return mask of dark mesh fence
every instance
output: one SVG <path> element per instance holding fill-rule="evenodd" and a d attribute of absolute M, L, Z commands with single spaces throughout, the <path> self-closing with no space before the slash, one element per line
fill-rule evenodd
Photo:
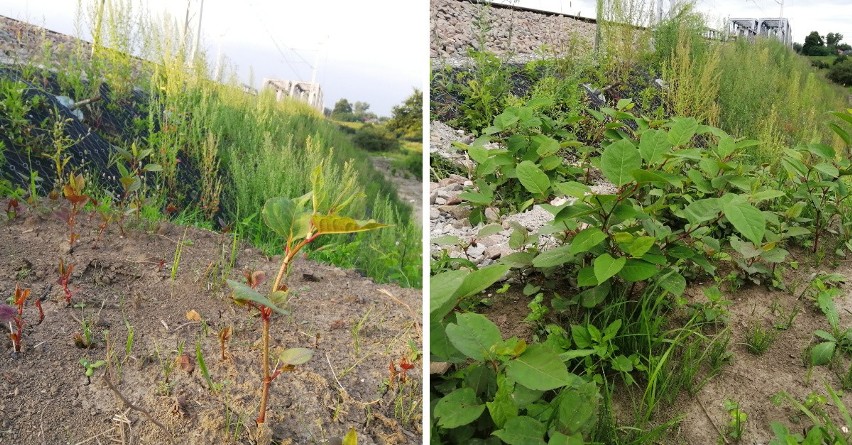
<path fill-rule="evenodd" d="M 37 83 L 23 79 L 20 71 L 10 68 L 0 68 L 0 80 L 15 81 L 25 84 L 23 100 L 32 107 L 26 117 L 27 125 L 12 125 L 9 116 L 0 109 L 0 127 L 8 129 L 24 129 L 24 134 L 12 134 L 7 131 L 0 132 L 5 163 L 0 163 L 0 177 L 27 190 L 36 172 L 36 190 L 42 196 L 53 190 L 57 174 L 54 162 L 50 157 L 54 152 L 53 128 L 58 119 L 65 122 L 62 133 L 70 145 L 62 154 L 70 159 L 64 170 L 65 176 L 71 172 L 82 173 L 116 196 L 121 196 L 120 174 L 113 161 L 116 145 L 129 150 L 131 142 L 138 141 L 147 147 L 149 125 L 150 101 L 147 92 L 136 89 L 118 99 L 106 83 L 101 83 L 97 101 L 81 106 L 83 121 L 79 120 L 70 109 L 57 100 L 57 96 L 66 95 L 52 74 L 42 74 L 43 78 Z M 199 199 L 197 188 L 200 174 L 193 158 L 181 152 L 177 172 L 176 190 L 167 190 L 168 200 L 181 207 L 195 203 Z M 152 120 L 155 132 L 159 127 L 159 118 L 163 113 L 158 111 Z M 86 99 L 74 97 L 75 102 Z"/>

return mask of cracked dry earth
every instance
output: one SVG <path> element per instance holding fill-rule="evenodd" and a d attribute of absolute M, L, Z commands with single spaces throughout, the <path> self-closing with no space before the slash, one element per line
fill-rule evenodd
<path fill-rule="evenodd" d="M 130 229 L 124 237 L 113 224 L 98 241 L 98 218 L 84 213 L 77 218 L 81 238 L 70 253 L 67 248 L 68 230 L 59 212 L 62 203 L 46 201 L 22 209 L 15 220 L 0 219 L 0 296 L 12 297 L 16 285 L 33 290 L 24 314 L 23 352 L 14 354 L 5 335 L 0 343 L 0 443 L 33 444 L 155 444 L 269 443 L 268 433 L 258 443 L 255 422 L 260 395 L 260 318 L 232 302 L 222 277 L 242 280 L 242 270 L 261 270 L 273 277 L 280 263 L 246 246 L 237 246 L 234 267 L 229 271 L 232 240 L 228 235 L 163 223 Z M 355 273 L 301 258 L 294 264 L 290 277 L 289 316 L 275 316 L 272 326 L 272 350 L 302 346 L 315 350 L 312 360 L 273 381 L 267 418 L 272 444 L 335 444 L 353 427 L 361 444 L 416 444 L 422 441 L 421 291 L 377 284 Z M 73 307 L 66 306 L 62 287 L 57 284 L 59 259 L 74 266 L 70 281 Z M 406 373 L 407 382 L 388 385 L 391 362 L 397 371 L 403 356 L 416 365 Z M 104 360 L 112 356 L 110 364 L 96 369 L 89 383 L 79 359 Z M 75 346 L 74 335 L 83 331 L 84 324 L 90 324 L 93 342 L 90 349 Z M 224 327 L 232 329 L 224 361 L 218 335 Z M 200 352 L 217 391 L 211 390 L 200 369 L 196 351 Z M 45 321 L 37 326 L 37 311 L 32 300 L 44 296 Z M 181 254 L 172 279 L 176 248 L 180 244 Z M 128 347 L 128 329 L 133 331 L 133 343 Z M 105 375 L 117 391 L 110 390 Z"/>

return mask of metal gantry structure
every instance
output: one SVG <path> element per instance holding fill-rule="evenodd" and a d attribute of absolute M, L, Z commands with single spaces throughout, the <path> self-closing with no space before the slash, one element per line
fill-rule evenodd
<path fill-rule="evenodd" d="M 774 38 L 780 41 L 789 47 L 792 46 L 792 34 L 790 25 L 788 19 L 780 17 L 778 18 L 734 18 L 728 19 L 728 34 L 734 38 L 752 40 L 758 37 L 763 37 Z"/>

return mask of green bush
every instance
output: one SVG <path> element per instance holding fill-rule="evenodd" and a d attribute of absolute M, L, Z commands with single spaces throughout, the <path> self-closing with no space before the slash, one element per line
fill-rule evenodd
<path fill-rule="evenodd" d="M 852 86 L 852 60 L 847 59 L 831 67 L 827 75 L 828 79 L 843 86 Z"/>
<path fill-rule="evenodd" d="M 400 149 L 400 144 L 393 133 L 383 126 L 367 124 L 357 130 L 353 138 L 354 143 L 363 149 L 374 152 L 393 151 Z"/>

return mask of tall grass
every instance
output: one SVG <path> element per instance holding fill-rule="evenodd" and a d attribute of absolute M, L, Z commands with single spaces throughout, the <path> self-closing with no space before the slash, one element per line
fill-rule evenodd
<path fill-rule="evenodd" d="M 182 215 L 195 215 L 203 226 L 238 225 L 241 234 L 271 254 L 282 249 L 258 214 L 267 199 L 276 196 L 299 196 L 310 190 L 310 171 L 322 164 L 330 193 L 355 189 L 363 195 L 346 209 L 346 215 L 358 219 L 373 218 L 394 225 L 382 232 L 388 234 L 368 241 L 372 253 L 359 254 L 357 267 L 379 280 L 419 286 L 420 278 L 388 272 L 383 254 L 416 261 L 407 250 L 413 246 L 395 241 L 420 236 L 419 223 L 410 221 L 411 209 L 397 198 L 392 185 L 373 169 L 365 152 L 355 147 L 347 136 L 315 110 L 297 101 L 276 101 L 272 94 L 249 95 L 236 80 L 227 85 L 212 81 L 205 52 L 193 46 L 193 28 L 169 16 L 153 18 L 146 14 L 144 6 L 129 0 L 109 1 L 101 16 L 96 8 L 101 2 L 78 2 L 78 21 L 84 21 L 99 44 L 92 51 L 80 44 L 64 53 L 68 66 L 84 71 L 86 80 L 82 82 L 53 63 L 60 91 L 51 94 L 71 94 L 76 100 L 106 94 L 101 112 L 132 108 L 139 115 L 119 128 L 97 129 L 111 144 L 152 149 L 151 161 L 162 167 L 162 172 L 146 175 L 150 206 L 155 210 L 167 205 L 176 206 Z M 42 58 L 47 61 L 57 56 L 47 45 Z M 420 242 L 414 244 L 418 273 Z"/>
<path fill-rule="evenodd" d="M 848 95 L 843 89 L 818 78 L 818 74 L 810 67 L 808 61 L 774 39 L 758 39 L 752 42 L 742 40 L 720 42 L 703 38 L 702 33 L 706 25 L 703 19 L 687 5 L 670 20 L 655 29 L 655 52 L 648 57 L 670 85 L 667 95 L 668 103 L 674 113 L 698 118 L 712 125 L 718 124 L 724 130 L 736 136 L 759 140 L 761 144 L 752 149 L 750 154 L 755 162 L 774 164 L 779 158 L 781 147 L 817 141 L 840 147 L 839 141 L 823 123 L 827 112 L 843 109 Z"/>

